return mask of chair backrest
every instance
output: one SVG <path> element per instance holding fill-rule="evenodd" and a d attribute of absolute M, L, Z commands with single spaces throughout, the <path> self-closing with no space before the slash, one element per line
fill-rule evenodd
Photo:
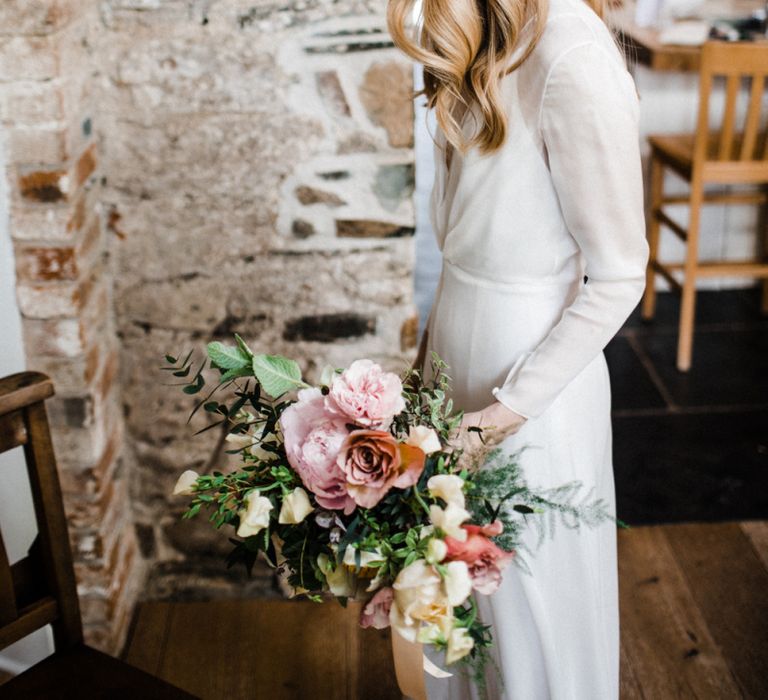
<path fill-rule="evenodd" d="M 768 181 L 768 131 L 763 106 L 767 86 L 768 66 L 768 43 L 710 41 L 705 43 L 702 49 L 700 72 L 700 101 L 694 155 L 694 169 L 700 168 L 705 179 L 728 183 L 755 183 Z M 715 130 L 710 125 L 710 100 L 714 80 L 719 77 L 725 78 L 725 102 L 721 121 Z M 749 85 L 748 104 L 742 119 L 738 118 L 738 99 L 745 84 Z"/>
<path fill-rule="evenodd" d="M 82 641 L 82 628 L 69 540 L 61 492 L 44 401 L 55 393 L 53 384 L 46 375 L 34 372 L 23 372 L 0 379 L 0 453 L 19 446 L 23 447 L 33 500 L 38 534 L 27 556 L 11 566 L 0 532 L 0 650 L 46 624 L 52 624 L 56 649 L 62 649 Z M 4 481 L 0 473 L 0 489 Z"/>

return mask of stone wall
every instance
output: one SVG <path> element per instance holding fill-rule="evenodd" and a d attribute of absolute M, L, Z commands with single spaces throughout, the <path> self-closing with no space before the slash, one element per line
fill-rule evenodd
<path fill-rule="evenodd" d="M 120 647 L 143 576 L 128 496 L 128 481 L 122 460 L 123 424 L 118 377 L 119 352 L 113 319 L 112 280 L 105 254 L 106 234 L 102 213 L 104 168 L 95 128 L 98 110 L 93 83 L 94 37 L 99 28 L 97 3 L 88 0 L 42 1 L 4 0 L 0 9 L 0 117 L 8 148 L 5 170 L 10 198 L 10 228 L 14 241 L 18 302 L 21 313 L 28 368 L 47 372 L 54 380 L 58 394 L 49 403 L 49 414 L 62 481 L 87 640 L 109 651 Z"/>
<path fill-rule="evenodd" d="M 141 583 L 141 562 L 149 562 L 149 578 L 142 591 L 148 597 L 265 594 L 276 591 L 269 571 L 261 568 L 251 581 L 222 567 L 227 538 L 200 523 L 177 520 L 183 504 L 168 496 L 180 471 L 226 465 L 214 431 L 193 438 L 204 418 L 185 424 L 193 403 L 158 370 L 164 353 L 193 349 L 240 332 L 255 349 L 294 356 L 310 378 L 327 362 L 341 366 L 363 355 L 402 370 L 415 351 L 417 318 L 413 302 L 414 164 L 411 64 L 391 45 L 384 17 L 386 3 L 320 0 L 100 0 L 5 1 L 0 20 L 8 32 L 1 57 L 4 123 L 11 128 L 14 160 L 8 175 L 15 184 L 14 236 L 29 366 L 50 372 L 61 394 L 53 408 L 87 621 L 119 639 L 124 624 L 117 620 L 134 596 L 131 588 L 116 602 L 113 584 L 128 574 Z"/>

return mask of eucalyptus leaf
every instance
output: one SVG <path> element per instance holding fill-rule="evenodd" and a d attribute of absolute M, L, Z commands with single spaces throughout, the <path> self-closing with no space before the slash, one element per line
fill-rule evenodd
<path fill-rule="evenodd" d="M 282 356 L 261 354 L 253 356 L 253 374 L 261 385 L 266 393 L 272 397 L 276 398 L 293 389 L 308 386 L 301 378 L 301 371 L 298 363 Z"/>
<path fill-rule="evenodd" d="M 252 376 L 253 374 L 251 367 L 246 365 L 247 366 L 229 369 L 223 373 L 219 379 L 220 383 L 225 383 L 235 378 L 239 377 Z"/>
<path fill-rule="evenodd" d="M 226 370 L 239 369 L 247 366 L 250 360 L 249 356 L 239 347 L 228 346 L 218 341 L 215 341 L 207 344 L 207 354 L 211 360 L 216 366 Z"/>

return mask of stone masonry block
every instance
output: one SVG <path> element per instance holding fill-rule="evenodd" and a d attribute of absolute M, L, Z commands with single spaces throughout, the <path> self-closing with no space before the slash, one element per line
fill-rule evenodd
<path fill-rule="evenodd" d="M 17 299 L 21 313 L 24 317 L 41 319 L 64 318 L 77 316 L 86 304 L 90 295 L 96 289 L 104 289 L 106 282 L 103 270 L 99 267 L 91 275 L 80 280 L 68 282 L 17 284 Z"/>
<path fill-rule="evenodd" d="M 66 143 L 66 131 L 59 128 L 54 129 L 30 127 L 17 127 L 9 131 L 9 144 L 10 162 L 27 164 L 32 163 L 44 165 L 60 163 L 68 158 Z"/>
<path fill-rule="evenodd" d="M 57 246 L 53 245 L 35 246 L 16 243 L 16 270 L 18 280 L 22 283 L 33 282 L 71 281 L 81 279 L 90 271 L 99 254 L 102 241 L 102 227 L 99 217 L 93 217 L 88 225 L 71 245 Z"/>
<path fill-rule="evenodd" d="M 4 81 L 27 80 L 36 80 L 41 81 L 53 79 L 57 76 L 59 68 L 58 62 L 57 43 L 49 37 L 4 36 L 0 38 L 0 80 Z"/>
<path fill-rule="evenodd" d="M 64 78 L 57 78 L 42 82 L 26 80 L 0 84 L 0 93 L 2 97 L 0 101 L 0 118 L 3 122 L 28 127 L 63 119 L 62 88 Z"/>
<path fill-rule="evenodd" d="M 80 15 L 86 7 L 92 4 L 92 0 L 4 0 L 0 6 L 0 35 L 46 35 L 58 31 L 74 18 Z"/>

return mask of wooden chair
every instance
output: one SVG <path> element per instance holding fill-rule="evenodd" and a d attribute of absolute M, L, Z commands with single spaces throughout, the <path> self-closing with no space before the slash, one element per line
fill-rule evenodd
<path fill-rule="evenodd" d="M 648 320 L 654 317 L 656 301 L 655 279 L 658 272 L 681 296 L 678 343 L 676 364 L 679 371 L 690 370 L 695 312 L 696 278 L 701 277 L 739 275 L 763 279 L 762 310 L 768 312 L 768 246 L 764 218 L 757 239 L 762 239 L 760 257 L 742 261 L 698 261 L 698 249 L 701 209 L 703 204 L 765 204 L 768 181 L 768 137 L 763 123 L 762 106 L 768 72 L 768 46 L 743 43 L 707 42 L 702 48 L 698 120 L 695 134 L 673 135 L 651 135 L 651 194 L 648 234 L 650 252 L 647 270 L 647 282 L 641 306 L 642 317 Z M 686 247 L 684 263 L 662 263 L 658 258 L 659 239 L 662 224 L 683 240 Z M 726 97 L 722 122 L 718 129 L 712 130 L 709 125 L 711 93 L 714 79 L 719 76 L 726 77 Z M 686 196 L 665 196 L 663 189 L 665 168 L 669 168 L 689 182 L 690 188 Z M 664 211 L 664 204 L 687 204 L 691 210 L 688 228 L 683 227 Z M 744 80 L 750 80 L 749 100 L 743 125 L 737 128 L 737 100 Z M 751 186 L 741 191 L 705 192 L 705 186 L 713 184 L 724 186 Z M 682 271 L 682 283 L 673 275 L 673 271 Z"/>
<path fill-rule="evenodd" d="M 55 652 L 44 660 L 0 686 L 0 697 L 49 700 L 82 698 L 110 700 L 128 698 L 181 700 L 195 697 L 147 673 L 85 645 L 83 641 L 82 627 L 64 509 L 44 401 L 54 394 L 53 384 L 47 376 L 33 372 L 24 372 L 0 379 L 0 453 L 22 445 L 24 450 L 39 533 L 26 558 L 10 565 L 0 533 L 0 650 L 41 627 L 52 624 Z"/>

